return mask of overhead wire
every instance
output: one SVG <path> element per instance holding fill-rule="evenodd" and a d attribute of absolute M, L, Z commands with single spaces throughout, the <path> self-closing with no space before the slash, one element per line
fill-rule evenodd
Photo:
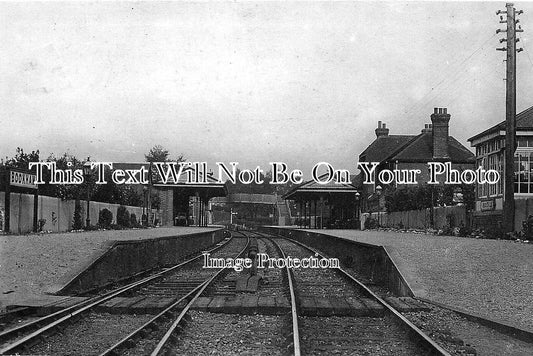
<path fill-rule="evenodd" d="M 408 116 L 414 114 L 425 113 L 427 105 L 438 97 L 443 99 L 443 95 L 450 95 L 449 90 L 452 85 L 456 85 L 458 80 L 462 81 L 466 80 L 462 77 L 458 79 L 468 68 L 465 65 L 467 62 L 475 57 L 484 46 L 497 35 L 493 34 L 467 56 L 458 64 L 455 67 L 452 75 L 447 75 L 442 79 L 423 96 L 420 100 L 415 103 L 408 109 L 404 113 Z M 442 91 L 446 91 L 443 94 Z"/>

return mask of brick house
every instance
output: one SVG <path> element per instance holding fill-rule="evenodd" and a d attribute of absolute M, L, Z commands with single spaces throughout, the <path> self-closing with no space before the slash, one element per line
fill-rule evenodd
<path fill-rule="evenodd" d="M 376 138 L 359 156 L 359 162 L 379 162 L 375 174 L 384 169 L 394 170 L 417 169 L 421 171 L 417 180 L 419 184 L 424 184 L 429 180 L 428 161 L 452 162 L 452 168 L 460 171 L 466 169 L 474 169 L 475 157 L 472 152 L 453 137 L 449 135 L 449 122 L 451 117 L 446 108 L 435 108 L 431 117 L 431 124 L 426 124 L 419 134 L 413 135 L 390 135 L 385 123 L 378 121 L 378 126 L 375 130 Z M 362 191 L 361 198 L 361 208 L 363 212 L 385 211 L 384 195 L 379 195 L 378 181 L 374 184 L 362 184 L 359 176 L 357 186 Z M 390 183 L 398 189 L 408 185 Z M 383 190 L 388 187 L 380 186 Z"/>

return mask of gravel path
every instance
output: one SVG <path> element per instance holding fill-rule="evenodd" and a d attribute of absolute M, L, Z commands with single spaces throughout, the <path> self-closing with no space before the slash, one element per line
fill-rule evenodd
<path fill-rule="evenodd" d="M 22 296 L 43 294 L 49 286 L 55 284 L 67 271 L 83 265 L 96 254 L 104 253 L 107 240 L 130 240 L 182 235 L 213 230 L 216 228 L 180 227 L 163 227 L 152 229 L 118 230 L 49 234 L 12 235 L 0 235 L 0 311 L 5 301 L 16 300 Z"/>
<path fill-rule="evenodd" d="M 533 330 L 533 245 L 501 240 L 492 240 L 381 231 L 337 230 L 322 230 L 321 232 L 361 242 L 385 246 L 419 297 L 425 297 L 432 300 L 461 308 L 528 328 Z"/>

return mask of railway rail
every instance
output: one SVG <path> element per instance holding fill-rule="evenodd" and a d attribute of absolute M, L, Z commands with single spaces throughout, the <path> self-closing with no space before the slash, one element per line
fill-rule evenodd
<path fill-rule="evenodd" d="M 394 301 L 403 299 L 384 296 L 381 290 L 376 292 L 354 277 L 353 271 L 336 268 L 322 268 L 318 263 L 314 268 L 280 267 L 238 270 L 231 268 L 202 268 L 203 255 L 199 255 L 164 271 L 96 297 L 88 299 L 76 305 L 19 327 L 0 332 L 0 354 L 26 353 L 69 355 L 73 354 L 98 355 L 224 354 L 315 355 L 343 354 L 348 355 L 437 355 L 463 354 L 435 341 L 434 337 L 441 341 L 439 335 L 428 334 L 415 325 L 417 312 L 414 308 L 405 310 Z M 274 260 L 303 259 L 307 258 L 328 259 L 320 252 L 297 241 L 254 231 L 239 231 L 209 251 L 213 257 L 231 258 L 244 257 L 245 252 L 253 249 L 266 254 Z M 149 301 L 165 301 L 160 308 L 147 310 Z M 254 248 L 249 247 L 254 239 Z"/>
<path fill-rule="evenodd" d="M 0 354 L 7 354 L 32 352 L 32 348 L 46 341 L 52 333 L 61 333 L 81 319 L 86 318 L 89 313 L 96 311 L 98 307 L 108 304 L 112 304 L 115 300 L 122 301 L 138 293 L 138 299 L 146 298 L 151 291 L 149 285 L 163 284 L 173 276 L 180 275 L 177 279 L 181 279 L 183 269 L 197 274 L 203 255 L 199 255 L 153 275 L 106 293 L 100 296 L 93 297 L 69 307 L 16 327 L 0 332 Z M 173 320 L 171 327 L 173 331 L 164 335 L 164 342 L 156 347 L 157 353 L 167 344 L 176 328 L 187 321 L 186 314 L 193 302 L 220 274 L 224 270 L 212 271 L 202 273 L 210 275 L 203 280 L 194 279 L 188 284 L 172 284 L 164 286 L 168 290 L 173 290 L 174 294 L 181 295 L 160 313 L 102 354 L 112 354 L 122 347 L 135 345 L 131 341 L 140 336 L 146 336 L 150 334 L 149 330 L 159 330 L 164 323 Z M 207 252 L 220 254 L 224 257 L 237 257 L 243 254 L 246 249 L 249 239 L 245 242 L 229 237 Z M 234 249 L 239 249 L 236 254 Z M 174 320 L 175 314 L 179 315 Z M 188 289 L 187 293 L 182 291 Z M 181 314 L 176 312 L 182 310 Z"/>
<path fill-rule="evenodd" d="M 423 355 L 449 355 L 449 353 L 413 324 L 398 311 L 360 282 L 341 268 L 330 269 L 290 269 L 286 266 L 287 272 L 291 286 L 291 311 L 293 322 L 293 336 L 294 354 L 326 354 L 333 351 L 339 352 L 343 350 L 350 354 L 379 354 L 384 351 L 380 343 L 393 348 L 387 352 L 409 355 L 417 353 Z M 363 305 L 369 299 L 379 303 L 387 314 L 387 318 L 350 317 L 343 317 L 341 322 L 334 317 L 307 317 L 303 315 L 306 308 L 305 302 L 310 295 L 318 296 L 317 303 L 323 299 L 319 297 L 330 297 L 343 294 L 348 298 L 357 298 L 354 303 L 361 302 L 360 295 L 364 295 Z M 284 259 L 289 254 L 294 257 L 302 257 L 309 256 L 309 252 L 319 258 L 326 258 L 317 251 L 310 247 L 293 240 L 276 238 L 260 233 L 255 233 L 259 236 L 270 239 L 278 246 Z M 322 340 L 330 343 L 329 347 L 321 344 L 316 340 Z M 389 323 L 397 324 L 403 331 L 396 330 Z M 347 332 L 339 333 L 339 329 L 345 329 L 348 325 L 351 329 Z M 384 334 L 379 332 L 379 328 L 387 328 L 388 332 Z M 366 341 L 361 343 L 361 335 L 365 335 Z M 368 331 L 373 329 L 377 331 L 369 334 Z M 396 345 L 391 346 L 391 339 Z M 330 348 L 332 342 L 334 350 Z"/>

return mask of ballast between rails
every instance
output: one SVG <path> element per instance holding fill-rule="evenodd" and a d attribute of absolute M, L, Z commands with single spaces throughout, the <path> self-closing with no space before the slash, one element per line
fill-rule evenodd
<path fill-rule="evenodd" d="M 168 317 L 172 317 L 173 309 L 176 309 L 184 301 L 191 298 L 175 320 L 150 355 L 155 356 L 164 353 L 169 341 L 172 341 L 173 336 L 180 324 L 186 324 L 187 320 L 187 313 L 197 299 L 205 290 L 224 270 L 223 267 L 212 276 L 167 308 L 118 342 L 107 350 L 100 354 L 100 356 L 114 355 L 118 355 L 121 349 L 135 345 L 131 341 L 138 337 L 142 337 L 143 334 L 158 322 Z M 245 236 L 248 240 L 244 248 L 240 251 L 236 257 L 242 256 L 247 249 L 250 241 L 249 237 Z"/>
<path fill-rule="evenodd" d="M 385 307 L 400 323 L 415 335 L 418 340 L 428 351 L 430 355 L 443 356 L 451 356 L 449 352 L 444 349 L 421 330 L 406 318 L 398 311 L 377 295 L 365 285 L 346 271 L 340 267 L 336 269 L 336 270 L 359 287 L 362 291 Z M 315 249 L 300 242 L 287 237 L 279 236 L 279 238 L 283 238 L 311 251 L 321 258 L 326 258 L 324 255 Z M 264 234 L 258 232 L 257 234 L 266 238 Z"/>
<path fill-rule="evenodd" d="M 293 277 L 292 272 L 287 264 L 285 267 L 289 287 L 291 307 L 292 327 L 294 356 L 300 356 L 301 354 L 300 342 L 298 320 L 298 313 L 296 301 L 296 297 L 294 289 Z M 273 240 L 269 239 L 278 249 L 283 259 L 287 257 L 284 252 L 278 244 Z"/>
<path fill-rule="evenodd" d="M 163 277 L 177 269 L 189 264 L 203 257 L 200 253 L 199 255 L 164 270 L 153 275 L 106 293 L 104 295 L 98 296 L 92 298 L 38 319 L 5 331 L 0 333 L 0 342 L 5 341 L 16 336 L 21 333 L 36 329 L 35 331 L 0 349 L 0 354 L 13 353 L 29 344 L 31 342 L 43 336 L 46 332 L 83 313 L 92 309 L 97 306 L 102 304 L 109 300 L 127 292 Z M 232 236 L 223 242 L 219 243 L 213 248 L 206 252 L 214 252 L 225 246 L 232 238 Z"/>

